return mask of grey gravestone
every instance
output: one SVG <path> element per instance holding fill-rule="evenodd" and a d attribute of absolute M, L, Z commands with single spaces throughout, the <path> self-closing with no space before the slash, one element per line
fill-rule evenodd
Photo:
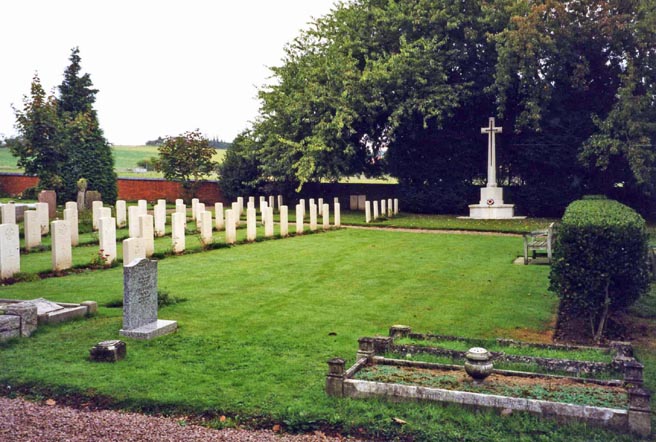
<path fill-rule="evenodd" d="M 120 335 L 137 339 L 150 339 L 174 332 L 177 328 L 177 321 L 158 320 L 157 315 L 157 262 L 142 258 L 124 266 L 123 328 L 119 331 Z"/>
<path fill-rule="evenodd" d="M 115 362 L 124 359 L 126 355 L 126 346 L 125 342 L 118 340 L 111 340 L 100 342 L 90 349 L 90 360 L 98 362 Z"/>
<path fill-rule="evenodd" d="M 98 191 L 88 190 L 85 194 L 85 208 L 87 209 L 91 209 L 93 204 L 93 201 L 102 201 L 102 197 L 100 192 Z"/>

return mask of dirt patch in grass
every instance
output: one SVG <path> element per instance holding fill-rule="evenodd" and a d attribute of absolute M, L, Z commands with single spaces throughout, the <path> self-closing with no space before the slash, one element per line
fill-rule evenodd
<path fill-rule="evenodd" d="M 551 325 L 549 329 L 542 331 L 527 328 L 517 327 L 513 329 L 499 329 L 495 330 L 495 336 L 499 336 L 508 337 L 508 338 L 525 342 L 549 344 L 553 343 L 555 322 Z"/>
<path fill-rule="evenodd" d="M 477 393 L 545 400 L 583 405 L 623 408 L 627 407 L 627 395 L 625 389 L 621 387 L 607 386 L 578 382 L 574 380 L 565 378 L 547 378 L 535 376 L 509 376 L 497 374 L 492 374 L 482 383 L 476 384 L 463 370 L 429 369 L 410 367 L 401 367 L 385 365 L 374 365 L 365 368 L 357 374 L 356 378 L 363 380 L 438 388 Z"/>

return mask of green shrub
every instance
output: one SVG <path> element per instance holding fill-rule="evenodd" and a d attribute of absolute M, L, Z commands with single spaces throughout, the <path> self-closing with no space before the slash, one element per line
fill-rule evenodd
<path fill-rule="evenodd" d="M 571 315 L 584 316 L 589 322 L 591 334 L 597 342 L 602 338 L 610 315 L 631 305 L 649 289 L 647 234 L 645 220 L 632 209 L 613 200 L 597 199 L 586 199 L 573 202 L 568 206 L 559 227 L 550 277 L 551 289 L 557 293 L 561 300 L 561 312 Z"/>

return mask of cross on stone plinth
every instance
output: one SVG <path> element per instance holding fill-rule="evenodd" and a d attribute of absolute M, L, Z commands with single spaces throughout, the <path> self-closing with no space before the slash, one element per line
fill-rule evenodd
<path fill-rule="evenodd" d="M 481 128 L 481 134 L 488 134 L 488 178 L 486 187 L 497 187 L 496 174 L 496 163 L 495 140 L 495 133 L 502 133 L 502 127 L 495 127 L 495 121 L 494 117 L 489 117 L 489 126 Z"/>

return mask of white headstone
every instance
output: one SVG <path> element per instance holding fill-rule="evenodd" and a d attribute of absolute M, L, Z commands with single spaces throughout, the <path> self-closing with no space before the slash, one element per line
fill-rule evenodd
<path fill-rule="evenodd" d="M 358 195 L 358 210 L 362 211 L 363 210 L 364 210 L 366 199 L 366 195 Z"/>
<path fill-rule="evenodd" d="M 282 195 L 278 195 L 277 198 L 277 206 L 279 210 L 280 212 L 280 210 L 283 205 L 283 199 Z"/>
<path fill-rule="evenodd" d="M 317 205 L 311 202 L 310 205 L 310 231 L 315 231 L 317 228 Z"/>
<path fill-rule="evenodd" d="M 36 203 L 36 210 L 38 217 L 40 225 L 42 235 L 45 235 L 49 233 L 49 208 L 47 203 Z"/>
<path fill-rule="evenodd" d="M 77 246 L 79 243 L 79 230 L 78 217 L 77 204 L 74 202 L 75 208 L 65 208 L 63 211 L 63 219 L 69 223 L 69 228 L 71 235 L 71 242 L 72 246 Z"/>
<path fill-rule="evenodd" d="M 16 224 L 16 214 L 15 205 L 12 201 L 12 203 L 7 203 L 2 205 L 0 209 L 0 213 L 2 220 L 2 224 Z"/>
<path fill-rule="evenodd" d="M 222 230 L 224 227 L 224 218 L 223 203 L 215 203 L 215 226 L 216 230 Z"/>
<path fill-rule="evenodd" d="M 341 227 L 341 207 L 339 203 L 335 201 L 334 208 L 334 226 L 337 227 Z"/>
<path fill-rule="evenodd" d="M 270 195 L 268 199 L 268 207 L 272 208 L 272 209 L 274 208 L 275 200 L 273 195 Z"/>
<path fill-rule="evenodd" d="M 128 206 L 128 230 L 130 238 L 136 238 L 140 237 L 140 227 L 139 222 L 140 210 L 138 206 Z"/>
<path fill-rule="evenodd" d="M 387 212 L 386 200 L 382 199 L 380 203 L 381 210 L 380 213 L 382 217 L 386 216 Z"/>
<path fill-rule="evenodd" d="M 199 202 L 196 206 L 196 210 L 197 212 L 195 216 L 196 222 L 196 226 L 197 232 L 201 232 L 202 226 L 202 221 L 201 216 L 204 211 L 205 213 L 205 204 Z"/>
<path fill-rule="evenodd" d="M 295 216 L 296 222 L 296 234 L 303 234 L 304 227 L 303 224 L 303 212 L 301 204 L 297 204 L 296 207 Z"/>
<path fill-rule="evenodd" d="M 179 213 L 183 215 L 184 223 L 185 228 L 186 226 L 186 205 L 184 204 L 176 204 L 176 213 Z"/>
<path fill-rule="evenodd" d="M 255 197 L 251 196 L 249 196 L 248 201 L 248 203 L 253 205 L 254 208 L 255 202 Z"/>
<path fill-rule="evenodd" d="M 247 241 L 255 241 L 257 234 L 257 228 L 256 224 L 257 216 L 256 212 L 254 208 L 247 208 Z"/>
<path fill-rule="evenodd" d="M 280 213 L 280 234 L 283 238 L 284 237 L 288 236 L 289 223 L 288 222 L 288 207 L 285 205 L 281 205 L 280 207 L 279 205 Z"/>
<path fill-rule="evenodd" d="M 69 232 L 68 222 L 63 220 L 59 220 L 51 222 L 52 236 L 51 246 L 52 258 L 52 267 L 53 271 L 59 271 L 68 269 L 72 267 L 72 251 L 70 231 Z"/>
<path fill-rule="evenodd" d="M 349 210 L 354 211 L 358 210 L 358 195 L 350 195 L 349 198 Z"/>
<path fill-rule="evenodd" d="M 365 221 L 366 223 L 370 223 L 371 221 L 371 203 L 370 201 L 366 201 L 365 208 Z"/>
<path fill-rule="evenodd" d="M 378 206 L 378 202 L 379 201 L 375 200 L 373 202 L 373 220 L 377 220 L 379 216 Z"/>
<path fill-rule="evenodd" d="M 117 200 L 115 208 L 116 210 L 116 222 L 118 228 L 124 228 L 127 224 L 127 208 L 126 201 L 122 200 Z"/>
<path fill-rule="evenodd" d="M 166 199 L 158 199 L 157 202 L 158 205 L 161 205 L 165 207 L 167 202 Z"/>
<path fill-rule="evenodd" d="M 199 219 L 201 227 L 200 230 L 200 238 L 203 245 L 207 245 L 213 243 L 213 238 L 212 234 L 213 230 L 212 219 L 212 213 L 209 211 L 203 211 L 200 215 Z"/>
<path fill-rule="evenodd" d="M 268 204 L 269 203 L 265 202 L 261 205 L 261 224 L 264 225 L 268 214 Z"/>
<path fill-rule="evenodd" d="M 267 207 L 266 210 L 266 216 L 264 225 L 265 229 L 264 234 L 265 237 L 272 237 L 274 234 L 274 211 L 273 207 Z"/>
<path fill-rule="evenodd" d="M 102 218 L 111 218 L 112 216 L 110 207 L 101 207 L 98 212 L 98 216 L 99 216 L 98 220 L 100 220 Z"/>
<path fill-rule="evenodd" d="M 247 210 L 250 209 L 255 209 L 255 205 L 254 201 L 250 201 L 250 199 L 247 204 Z"/>
<path fill-rule="evenodd" d="M 0 280 L 10 278 L 16 273 L 20 272 L 19 229 L 18 225 L 14 223 L 4 223 L 0 225 Z"/>
<path fill-rule="evenodd" d="M 393 203 L 392 199 L 388 199 L 387 202 L 387 213 L 388 217 L 392 217 L 393 215 Z"/>
<path fill-rule="evenodd" d="M 309 206 L 315 205 L 315 200 L 314 198 L 310 198 L 309 201 Z"/>
<path fill-rule="evenodd" d="M 103 202 L 101 201 L 93 201 L 92 204 L 92 228 L 94 231 L 99 229 L 98 228 L 99 211 L 103 206 Z"/>
<path fill-rule="evenodd" d="M 142 215 L 146 215 L 147 213 L 147 209 L 148 205 L 147 200 L 140 199 L 137 203 L 137 207 L 139 208 L 139 214 Z"/>
<path fill-rule="evenodd" d="M 176 212 L 172 214 L 172 248 L 174 253 L 180 253 L 184 251 L 186 247 L 185 229 L 186 213 Z"/>
<path fill-rule="evenodd" d="M 142 238 L 129 238 L 124 240 L 123 241 L 123 263 L 124 267 L 130 265 L 134 261 L 138 259 L 143 259 L 146 257 L 144 243 Z"/>
<path fill-rule="evenodd" d="M 325 203 L 327 204 L 323 204 L 322 214 L 323 228 L 325 230 L 330 228 L 329 206 L 329 204 Z"/>
<path fill-rule="evenodd" d="M 237 202 L 239 206 L 239 211 L 240 217 L 244 212 L 244 198 L 242 197 L 238 197 L 237 200 Z"/>
<path fill-rule="evenodd" d="M 304 219 L 305 213 L 305 199 L 301 199 L 300 198 L 299 203 L 301 210 L 301 219 Z"/>
<path fill-rule="evenodd" d="M 109 217 L 107 218 L 104 217 L 99 219 L 99 253 L 103 254 L 106 263 L 110 264 L 117 259 L 116 230 L 116 223 L 114 218 Z"/>
<path fill-rule="evenodd" d="M 174 332 L 177 328 L 177 321 L 159 320 L 157 312 L 158 306 L 157 283 L 157 261 L 152 261 L 145 259 L 140 259 L 124 267 L 123 324 L 123 328 L 119 331 L 120 335 L 136 339 L 150 339 Z"/>
<path fill-rule="evenodd" d="M 161 237 L 165 236 L 166 224 L 166 205 L 159 202 L 154 207 L 153 214 L 154 212 L 154 233 L 156 237 Z"/>
<path fill-rule="evenodd" d="M 24 225 L 25 247 L 28 251 L 32 249 L 41 245 L 41 227 L 37 212 L 32 210 L 28 210 L 24 212 Z"/>
<path fill-rule="evenodd" d="M 394 213 L 395 215 L 399 213 L 399 203 L 398 199 L 395 198 L 394 201 Z"/>
<path fill-rule="evenodd" d="M 196 221 L 197 209 L 197 204 L 199 203 L 199 199 L 197 198 L 193 198 L 191 202 L 192 204 L 191 210 L 192 214 L 192 220 L 195 221 Z"/>
<path fill-rule="evenodd" d="M 185 204 L 183 199 L 179 199 L 179 198 L 175 200 L 175 205 L 178 206 L 176 205 L 181 205 Z"/>
<path fill-rule="evenodd" d="M 233 212 L 235 227 L 236 228 L 240 226 L 239 211 L 239 206 L 237 202 L 234 202 L 231 204 L 231 208 Z"/>
<path fill-rule="evenodd" d="M 320 217 L 323 213 L 323 204 L 324 206 L 323 198 L 318 198 L 318 204 L 317 206 L 318 210 L 318 214 Z"/>
<path fill-rule="evenodd" d="M 226 244 L 234 244 L 236 241 L 236 225 L 235 212 L 231 209 L 225 211 L 226 220 L 225 224 Z"/>
<path fill-rule="evenodd" d="M 154 224 L 152 215 L 139 215 L 139 221 L 140 233 L 139 237 L 142 238 L 145 252 L 145 257 L 151 257 L 154 252 Z"/>

